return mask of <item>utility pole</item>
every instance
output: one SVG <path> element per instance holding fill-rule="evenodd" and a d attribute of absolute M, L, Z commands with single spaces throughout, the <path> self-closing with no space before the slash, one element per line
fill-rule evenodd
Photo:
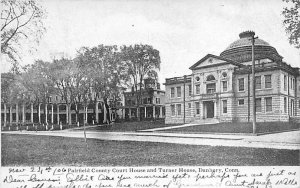
<path fill-rule="evenodd" d="M 257 37 L 255 37 L 255 32 L 251 31 L 248 31 L 249 35 L 250 37 L 251 35 L 252 52 L 252 83 L 251 81 L 252 87 L 252 105 L 253 121 L 253 134 L 256 134 L 256 108 L 255 101 L 256 103 L 255 90 L 255 64 L 254 51 L 255 39 L 259 38 Z"/>

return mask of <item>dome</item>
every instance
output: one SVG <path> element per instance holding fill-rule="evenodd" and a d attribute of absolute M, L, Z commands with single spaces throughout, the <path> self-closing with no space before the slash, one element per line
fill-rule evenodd
<path fill-rule="evenodd" d="M 252 45 L 251 42 L 251 38 L 242 38 L 240 39 L 239 39 L 229 45 L 226 49 L 227 50 L 240 47 L 246 46 L 250 46 Z M 255 41 L 255 45 L 258 46 L 258 45 L 261 46 L 270 46 L 269 43 L 268 43 L 265 41 L 261 39 L 256 39 Z"/>
<path fill-rule="evenodd" d="M 252 57 L 252 50 L 251 37 L 255 35 L 256 34 L 252 31 L 247 31 L 239 34 L 240 39 L 237 40 L 230 44 L 220 55 L 222 57 L 228 58 L 236 61 L 241 62 L 251 61 Z M 255 45 L 254 49 L 255 59 L 262 59 L 267 58 L 271 59 L 275 61 L 278 60 L 282 60 L 282 57 L 278 54 L 277 50 L 273 47 L 267 42 L 262 39 L 256 37 L 255 41 L 254 45 Z"/>

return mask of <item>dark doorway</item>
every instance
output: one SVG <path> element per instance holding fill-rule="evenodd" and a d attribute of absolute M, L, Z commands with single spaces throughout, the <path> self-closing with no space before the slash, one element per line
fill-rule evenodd
<path fill-rule="evenodd" d="M 213 118 L 214 116 L 214 102 L 213 101 L 210 101 L 206 102 L 207 116 L 207 118 Z"/>

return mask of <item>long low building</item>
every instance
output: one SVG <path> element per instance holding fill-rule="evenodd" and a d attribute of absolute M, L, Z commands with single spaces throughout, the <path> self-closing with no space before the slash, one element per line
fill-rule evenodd
<path fill-rule="evenodd" d="M 225 49 L 219 56 L 211 54 L 207 55 L 190 67 L 192 74 L 179 77 L 167 78 L 165 83 L 166 89 L 166 123 L 174 124 L 177 123 L 201 122 L 210 120 L 216 122 L 242 121 L 243 122 L 252 121 L 252 109 L 251 80 L 255 79 L 255 92 L 256 97 L 255 101 L 255 105 L 257 121 L 285 121 L 296 120 L 300 118 L 300 76 L 299 68 L 292 67 L 283 61 L 283 57 L 279 54 L 275 48 L 265 41 L 261 39 L 255 39 L 254 51 L 255 63 L 255 77 L 253 79 L 251 74 L 252 62 L 252 48 L 250 32 L 244 32 L 239 35 L 240 39 L 236 40 Z"/>

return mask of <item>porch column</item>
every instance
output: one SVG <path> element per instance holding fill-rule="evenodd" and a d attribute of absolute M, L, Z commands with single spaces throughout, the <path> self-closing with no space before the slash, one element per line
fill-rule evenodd
<path fill-rule="evenodd" d="M 129 119 L 131 119 L 131 108 L 129 108 Z"/>
<path fill-rule="evenodd" d="M 7 110 L 5 102 L 4 104 L 4 126 L 6 126 L 7 118 Z"/>
<path fill-rule="evenodd" d="M 122 112 L 122 119 L 125 119 L 125 112 L 124 114 L 125 109 L 123 107 Z"/>
<path fill-rule="evenodd" d="M 87 119 L 88 115 L 87 111 L 88 109 L 89 108 L 85 107 L 85 123 L 87 123 Z"/>
<path fill-rule="evenodd" d="M 96 123 L 99 123 L 99 119 L 98 110 L 98 103 L 97 101 L 95 105 L 97 105 L 95 107 L 96 119 Z"/>
<path fill-rule="evenodd" d="M 45 118 L 45 122 L 47 125 L 48 121 L 48 115 L 47 111 L 48 113 L 47 104 L 45 104 L 44 112 Z"/>
<path fill-rule="evenodd" d="M 75 111 L 76 120 L 76 124 L 78 121 L 78 116 L 76 112 Z M 77 104 L 75 106 L 77 112 L 78 108 L 78 105 Z M 81 112 L 77 113 L 80 114 L 80 113 Z"/>
<path fill-rule="evenodd" d="M 155 106 L 153 106 L 153 118 L 157 118 L 154 116 L 156 115 L 155 111 L 155 109 L 156 111 Z"/>
<path fill-rule="evenodd" d="M 54 108 L 52 103 L 51 105 L 51 122 L 53 125 L 54 121 Z"/>
<path fill-rule="evenodd" d="M 24 125 L 25 121 L 25 104 L 23 104 L 22 107 L 22 122 Z"/>
<path fill-rule="evenodd" d="M 18 104 L 16 104 L 16 123 L 20 122 L 19 121 L 19 113 Z"/>
<path fill-rule="evenodd" d="M 40 124 L 41 122 L 41 115 L 40 102 L 38 105 L 38 120 Z"/>
<path fill-rule="evenodd" d="M 57 104 L 57 124 L 60 124 L 59 109 L 59 104 Z"/>
<path fill-rule="evenodd" d="M 31 123 L 33 123 L 33 111 L 34 113 L 33 107 L 33 103 L 31 103 Z"/>
<path fill-rule="evenodd" d="M 160 118 L 163 118 L 163 114 L 162 111 L 163 109 L 161 105 L 160 108 L 160 116 L 159 114 Z"/>
<path fill-rule="evenodd" d="M 10 106 L 10 124 L 12 124 L 12 117 L 13 119 L 12 112 L 13 108 L 11 104 Z"/>
<path fill-rule="evenodd" d="M 145 111 L 144 115 L 145 113 L 145 118 L 147 118 L 147 108 L 145 107 L 144 106 Z"/>
<path fill-rule="evenodd" d="M 217 116 L 217 101 L 214 101 L 214 118 L 218 117 Z"/>
<path fill-rule="evenodd" d="M 66 105 L 66 124 L 70 123 L 69 122 L 69 118 L 68 115 L 69 117 L 68 109 L 68 105 Z"/>

